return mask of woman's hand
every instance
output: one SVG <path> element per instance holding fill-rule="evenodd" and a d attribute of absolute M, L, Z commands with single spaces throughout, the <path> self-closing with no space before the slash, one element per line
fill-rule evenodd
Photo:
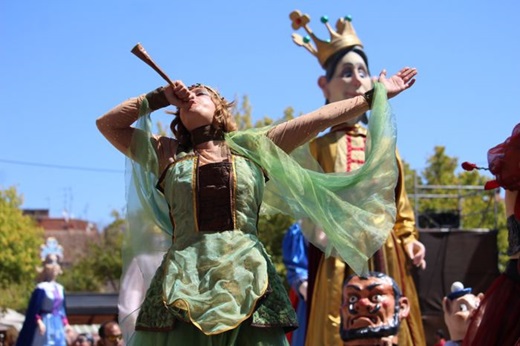
<path fill-rule="evenodd" d="M 183 108 L 188 109 L 192 104 L 196 96 L 186 87 L 182 81 L 175 81 L 173 85 L 169 85 L 164 87 L 164 92 L 167 99 L 171 104 L 179 108 Z"/>
<path fill-rule="evenodd" d="M 415 77 L 417 74 L 417 69 L 415 68 L 405 67 L 397 73 L 391 77 L 387 79 L 385 74 L 387 73 L 385 69 L 382 70 L 379 76 L 378 81 L 384 85 L 387 91 L 387 94 L 389 99 L 397 95 L 403 91 L 411 87 L 415 82 Z"/>

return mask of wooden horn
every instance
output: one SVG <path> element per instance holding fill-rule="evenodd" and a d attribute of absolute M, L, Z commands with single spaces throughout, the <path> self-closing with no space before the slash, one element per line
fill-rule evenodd
<path fill-rule="evenodd" d="M 171 85 L 173 86 L 174 84 L 172 81 L 163 71 L 152 59 L 145 49 L 144 48 L 140 43 L 138 43 L 132 48 L 131 52 L 151 67 L 165 80 Z"/>

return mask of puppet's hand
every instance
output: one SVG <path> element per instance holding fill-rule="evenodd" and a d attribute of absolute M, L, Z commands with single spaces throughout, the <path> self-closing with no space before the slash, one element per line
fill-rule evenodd
<path fill-rule="evenodd" d="M 379 76 L 378 81 L 384 85 L 387 91 L 388 99 L 396 96 L 403 91 L 411 87 L 415 82 L 415 77 L 417 74 L 417 69 L 415 68 L 405 67 L 397 73 L 389 78 L 386 78 L 386 70 L 383 69 Z"/>
<path fill-rule="evenodd" d="M 38 328 L 40 335 L 44 335 L 46 331 L 46 327 L 42 320 L 40 319 L 38 319 L 37 322 Z"/>
<path fill-rule="evenodd" d="M 425 249 L 424 245 L 420 242 L 416 240 L 414 240 L 406 245 L 405 249 L 408 256 L 412 261 L 413 264 L 417 267 L 424 270 L 426 268 L 425 253 Z"/>
<path fill-rule="evenodd" d="M 69 343 L 72 343 L 75 338 L 77 337 L 76 333 L 72 327 L 71 328 L 70 324 L 67 324 L 64 326 L 66 338 Z"/>
<path fill-rule="evenodd" d="M 308 281 L 306 280 L 302 282 L 298 288 L 298 292 L 301 294 L 305 302 L 306 301 L 307 301 L 308 283 Z"/>
<path fill-rule="evenodd" d="M 379 346 L 390 346 L 394 345 L 393 340 L 393 336 L 388 336 L 386 337 L 381 337 Z"/>

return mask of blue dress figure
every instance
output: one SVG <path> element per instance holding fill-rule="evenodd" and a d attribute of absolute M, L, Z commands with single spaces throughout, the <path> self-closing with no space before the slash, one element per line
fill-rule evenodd
<path fill-rule="evenodd" d="M 17 341 L 17 346 L 67 346 L 66 329 L 70 328 L 66 314 L 64 289 L 62 285 L 56 282 L 56 278 L 62 272 L 59 262 L 61 258 L 61 251 L 49 251 L 48 247 L 42 246 L 43 265 L 39 277 L 39 282 L 36 287 L 31 296 L 24 323 Z M 56 249 L 61 249 L 61 247 L 56 247 Z"/>
<path fill-rule="evenodd" d="M 296 310 L 299 327 L 292 333 L 291 346 L 302 346 L 305 344 L 307 305 L 306 301 L 307 297 L 308 264 L 307 249 L 307 244 L 301 230 L 299 221 L 289 227 L 284 237 L 282 245 L 283 249 L 282 253 L 283 257 L 283 261 L 287 271 L 287 280 L 292 290 L 298 294 L 298 300 Z"/>

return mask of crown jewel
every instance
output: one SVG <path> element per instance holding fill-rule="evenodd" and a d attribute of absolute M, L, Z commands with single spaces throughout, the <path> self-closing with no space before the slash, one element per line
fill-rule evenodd
<path fill-rule="evenodd" d="M 321 21 L 327 28 L 330 34 L 330 39 L 326 40 L 319 39 L 312 31 L 308 25 L 310 21 L 310 17 L 306 14 L 302 14 L 299 10 L 294 10 L 289 16 L 292 22 L 292 27 L 295 31 L 303 27 L 309 35 L 304 37 L 293 32 L 292 36 L 293 40 L 296 44 L 305 48 L 312 54 L 317 57 L 321 66 L 325 69 L 325 64 L 328 58 L 338 51 L 348 47 L 357 46 L 363 46 L 361 41 L 358 37 L 351 23 L 351 16 L 346 16 L 337 20 L 336 25 L 336 31 L 334 31 L 328 22 L 328 16 L 322 16 Z M 311 40 L 315 42 L 315 46 L 311 45 Z"/>

